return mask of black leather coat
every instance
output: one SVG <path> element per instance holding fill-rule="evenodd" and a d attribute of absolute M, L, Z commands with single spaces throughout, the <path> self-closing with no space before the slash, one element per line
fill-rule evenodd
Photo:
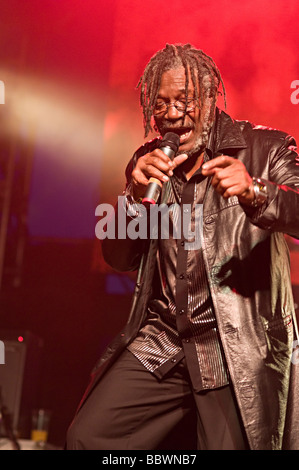
<path fill-rule="evenodd" d="M 209 159 L 220 153 L 242 160 L 251 176 L 261 177 L 267 186 L 269 196 L 267 204 L 257 209 L 241 207 L 236 196 L 225 200 L 209 185 L 204 201 L 203 224 L 203 255 L 220 335 L 232 381 L 251 449 L 266 449 L 299 448 L 298 400 L 295 388 L 299 367 L 292 363 L 294 320 L 295 316 L 290 276 L 289 255 L 284 233 L 299 239 L 299 163 L 293 138 L 280 131 L 253 125 L 246 121 L 233 121 L 226 113 L 217 111 L 217 121 L 210 139 Z M 106 239 L 103 243 L 103 253 L 107 262 L 115 269 L 125 271 L 137 269 L 140 264 L 138 278 L 131 311 L 127 325 L 107 349 L 93 371 L 91 384 L 86 393 L 84 399 L 105 371 L 136 333 L 145 315 L 147 302 L 150 296 L 155 267 L 156 241 L 112 240 Z M 128 179 L 138 157 L 146 153 L 156 144 L 152 141 L 137 151 L 127 169 Z"/>

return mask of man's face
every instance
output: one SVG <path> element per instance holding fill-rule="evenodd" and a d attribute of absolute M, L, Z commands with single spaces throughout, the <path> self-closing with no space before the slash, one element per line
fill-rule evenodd
<path fill-rule="evenodd" d="M 173 103 L 179 101 L 184 101 L 195 98 L 195 93 L 194 86 L 191 79 L 189 80 L 188 93 L 186 97 L 185 88 L 185 71 L 184 67 L 180 67 L 164 72 L 161 78 L 161 83 L 156 103 L 156 110 L 165 103 L 168 105 L 171 104 L 164 112 L 154 115 L 155 122 L 158 129 L 162 136 L 167 132 L 176 132 L 180 137 L 179 154 L 186 153 L 190 156 L 203 149 L 201 113 L 199 103 L 195 103 L 195 108 L 187 112 L 184 119 L 184 112 L 176 109 Z"/>

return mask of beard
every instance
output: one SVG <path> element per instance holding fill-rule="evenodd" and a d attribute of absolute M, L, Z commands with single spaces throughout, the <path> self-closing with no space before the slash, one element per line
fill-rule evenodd
<path fill-rule="evenodd" d="M 208 139 L 204 139 L 202 135 L 198 136 L 193 147 L 188 151 L 178 151 L 177 155 L 184 154 L 188 155 L 189 158 L 196 156 L 197 156 L 202 153 L 205 148 L 207 143 L 206 140 Z"/>

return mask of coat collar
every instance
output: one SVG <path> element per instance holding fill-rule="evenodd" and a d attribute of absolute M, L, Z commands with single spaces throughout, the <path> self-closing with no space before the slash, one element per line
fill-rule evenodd
<path fill-rule="evenodd" d="M 241 131 L 238 121 L 233 120 L 230 116 L 223 111 L 218 108 L 216 108 L 214 125 L 213 124 L 210 135 L 206 150 L 210 158 L 212 158 L 218 154 L 223 153 L 227 149 L 242 149 L 247 148 L 247 145 Z"/>

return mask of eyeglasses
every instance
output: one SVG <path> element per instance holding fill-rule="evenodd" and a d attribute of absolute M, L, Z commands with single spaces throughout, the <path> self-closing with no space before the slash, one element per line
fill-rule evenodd
<path fill-rule="evenodd" d="M 168 109 L 170 106 L 174 106 L 179 112 L 190 112 L 194 111 L 194 110 L 197 105 L 197 101 L 194 97 L 190 99 L 184 100 L 185 99 L 178 100 L 172 103 L 167 103 L 163 101 L 157 101 L 153 110 L 153 114 L 155 115 L 166 114 L 167 111 L 168 113 Z"/>

